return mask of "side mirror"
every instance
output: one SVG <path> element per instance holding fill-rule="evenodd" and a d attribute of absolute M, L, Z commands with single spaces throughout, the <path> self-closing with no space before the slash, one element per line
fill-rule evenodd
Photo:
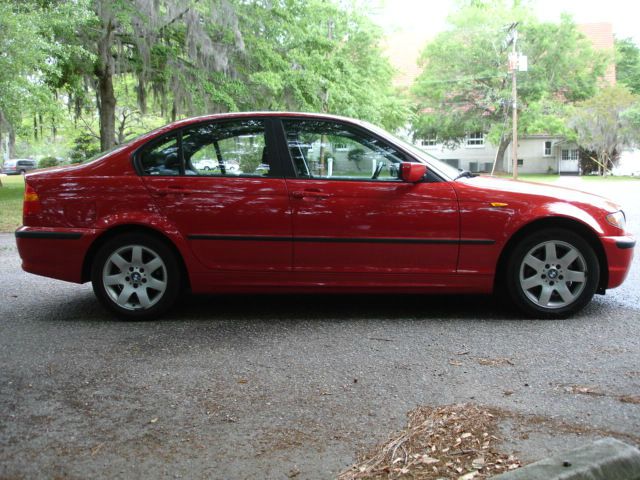
<path fill-rule="evenodd" d="M 407 162 L 401 164 L 400 176 L 403 181 L 411 183 L 416 183 L 423 179 L 426 174 L 427 170 L 426 165 L 419 163 L 411 163 Z"/>

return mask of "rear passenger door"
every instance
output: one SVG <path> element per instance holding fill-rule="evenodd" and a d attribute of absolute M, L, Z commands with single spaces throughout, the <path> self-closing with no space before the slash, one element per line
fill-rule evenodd
<path fill-rule="evenodd" d="M 273 148 L 270 120 L 265 117 L 232 119 L 198 124 L 167 134 L 139 152 L 137 161 L 146 185 L 157 204 L 187 240 L 197 258 L 210 270 L 253 271 L 287 271 L 291 269 L 292 249 L 292 232 L 288 193 L 278 158 L 272 154 Z"/>

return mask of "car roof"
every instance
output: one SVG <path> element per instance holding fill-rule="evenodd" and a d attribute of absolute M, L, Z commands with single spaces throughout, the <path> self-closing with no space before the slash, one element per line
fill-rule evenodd
<path fill-rule="evenodd" d="M 322 119 L 329 120 L 335 120 L 366 126 L 366 122 L 357 119 L 341 116 L 323 113 L 299 112 L 277 111 L 251 111 L 249 112 L 239 112 L 212 114 L 181 119 L 161 127 L 162 130 L 167 129 L 173 129 L 173 128 L 211 120 L 227 119 L 253 117 L 276 117 L 285 118 L 289 117 Z"/>

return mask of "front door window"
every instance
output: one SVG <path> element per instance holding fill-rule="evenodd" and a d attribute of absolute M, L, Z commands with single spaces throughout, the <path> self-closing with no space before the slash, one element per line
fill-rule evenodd
<path fill-rule="evenodd" d="M 298 178 L 308 178 L 342 180 L 364 180 L 399 181 L 399 165 L 404 161 L 404 156 L 388 144 L 370 135 L 355 128 L 338 123 L 316 120 L 284 120 L 284 125 L 288 146 Z"/>

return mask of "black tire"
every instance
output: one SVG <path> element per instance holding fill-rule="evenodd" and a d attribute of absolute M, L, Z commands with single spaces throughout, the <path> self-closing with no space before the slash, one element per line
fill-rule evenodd
<path fill-rule="evenodd" d="M 94 293 L 103 305 L 123 319 L 149 319 L 158 317 L 174 305 L 181 291 L 181 271 L 176 256 L 166 243 L 150 235 L 138 233 L 120 235 L 109 240 L 99 249 L 92 264 L 91 279 Z"/>
<path fill-rule="evenodd" d="M 541 230 L 523 239 L 513 250 L 508 261 L 506 272 L 506 288 L 512 302 L 523 312 L 529 316 L 539 318 L 564 318 L 577 312 L 590 302 L 598 287 L 600 275 L 600 268 L 597 256 L 590 244 L 574 231 L 558 228 Z"/>

